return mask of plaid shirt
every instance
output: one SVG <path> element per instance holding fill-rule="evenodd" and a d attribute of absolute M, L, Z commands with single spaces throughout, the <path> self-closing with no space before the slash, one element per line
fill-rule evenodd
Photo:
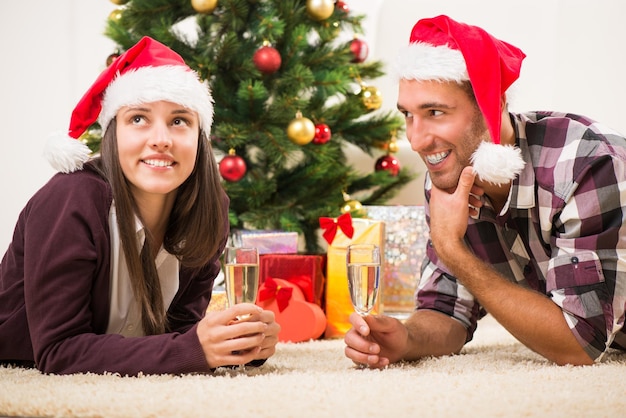
<path fill-rule="evenodd" d="M 469 219 L 465 240 L 476 256 L 488 263 L 510 281 L 545 294 L 560 307 L 575 337 L 593 359 L 599 360 L 609 346 L 626 349 L 626 330 L 624 326 L 626 302 L 626 149 L 626 138 L 589 119 L 577 115 L 552 112 L 510 114 L 516 133 L 516 141 L 526 162 L 523 172 L 514 180 L 504 209 L 498 215 L 487 200 L 477 219 Z M 452 276 L 438 259 L 429 241 L 416 298 L 418 309 L 434 309 L 454 317 L 467 327 L 469 342 L 479 320 L 485 313 L 473 296 Z M 425 184 L 427 220 L 431 185 L 428 175 Z"/>

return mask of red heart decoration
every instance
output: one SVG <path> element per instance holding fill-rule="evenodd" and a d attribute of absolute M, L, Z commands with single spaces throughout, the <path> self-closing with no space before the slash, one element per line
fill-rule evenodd
<path fill-rule="evenodd" d="M 257 298 L 257 305 L 264 309 L 274 311 L 276 322 L 281 326 L 281 330 L 278 336 L 279 341 L 284 342 L 300 342 L 318 338 L 323 334 L 326 327 L 326 317 L 321 307 L 314 303 L 307 302 L 301 289 L 296 285 L 286 280 L 273 278 L 274 283 L 281 288 L 288 288 L 292 289 L 292 296 L 287 305 L 280 310 L 276 298 L 269 298 L 262 301 Z M 259 295 L 263 290 L 264 284 L 259 290 Z"/>

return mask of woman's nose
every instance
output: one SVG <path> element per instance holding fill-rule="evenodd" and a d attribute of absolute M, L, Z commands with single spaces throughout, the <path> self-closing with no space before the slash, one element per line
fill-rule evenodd
<path fill-rule="evenodd" d="M 167 124 L 163 123 L 157 123 L 154 127 L 151 137 L 150 141 L 150 145 L 154 148 L 161 149 L 167 149 L 171 146 L 172 142 L 170 133 Z"/>

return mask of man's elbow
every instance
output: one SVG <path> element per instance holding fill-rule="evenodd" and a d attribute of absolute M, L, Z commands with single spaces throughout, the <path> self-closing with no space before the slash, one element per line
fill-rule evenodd
<path fill-rule="evenodd" d="M 570 365 L 573 366 L 585 366 L 592 365 L 596 362 L 581 348 L 581 350 L 574 353 L 562 353 L 556 356 L 553 360 L 557 365 L 562 366 Z"/>

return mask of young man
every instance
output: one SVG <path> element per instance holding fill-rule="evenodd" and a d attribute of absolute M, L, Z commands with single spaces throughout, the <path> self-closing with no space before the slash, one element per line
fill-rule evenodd
<path fill-rule="evenodd" d="M 626 349 L 625 315 L 626 295 L 626 232 L 623 226 L 626 215 L 626 141 L 622 136 L 583 116 L 554 112 L 508 113 L 505 90 L 518 78 L 524 53 L 517 48 L 493 37 L 482 29 L 454 21 L 445 15 L 418 21 L 411 32 L 410 43 L 398 61 L 399 85 L 398 108 L 406 117 L 406 133 L 413 150 L 419 153 L 428 168 L 425 189 L 431 236 L 416 296 L 417 310 L 403 323 L 387 316 L 351 316 L 352 329 L 345 335 L 346 356 L 358 364 L 378 368 L 402 360 L 415 360 L 425 356 L 456 354 L 472 337 L 479 319 L 488 312 L 524 345 L 557 364 L 586 365 L 600 360 L 608 348 Z"/>

